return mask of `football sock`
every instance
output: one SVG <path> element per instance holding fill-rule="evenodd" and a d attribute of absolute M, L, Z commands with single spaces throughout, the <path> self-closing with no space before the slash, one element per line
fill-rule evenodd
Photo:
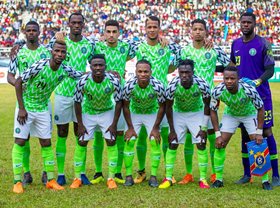
<path fill-rule="evenodd" d="M 58 169 L 58 175 L 63 175 L 64 173 L 65 160 L 66 152 L 66 141 L 67 137 L 58 137 L 60 136 L 57 137 L 56 150 L 57 165 Z"/>
<path fill-rule="evenodd" d="M 138 137 L 137 146 L 136 146 L 138 162 L 139 162 L 139 170 L 141 170 L 145 169 L 146 158 L 147 148 L 147 133 L 145 127 L 141 127 Z"/>
<path fill-rule="evenodd" d="M 151 174 L 152 176 L 156 176 L 157 175 L 157 171 L 160 163 L 160 159 L 161 153 L 160 144 L 157 144 L 155 139 L 151 139 L 150 141 L 151 147 Z"/>
<path fill-rule="evenodd" d="M 168 138 L 169 128 L 167 127 L 162 127 L 161 130 L 160 134 L 162 139 L 162 149 L 164 157 L 164 162 L 166 158 L 166 153 L 169 145 Z"/>
<path fill-rule="evenodd" d="M 23 167 L 24 173 L 29 172 L 30 170 L 30 144 L 29 140 L 26 140 L 25 143 L 24 147 L 23 162 Z"/>
<path fill-rule="evenodd" d="M 272 176 L 277 177 L 279 177 L 278 166 L 278 160 L 277 147 L 275 139 L 273 133 L 272 135 L 267 137 L 267 141 L 270 154 L 271 163 L 272 169 Z"/>
<path fill-rule="evenodd" d="M 81 167 L 81 174 L 85 174 L 86 166 L 87 151 L 87 146 L 85 149 L 85 152 L 84 161 Z M 76 139 L 78 142 L 78 138 L 76 135 Z"/>
<path fill-rule="evenodd" d="M 216 175 L 216 179 L 222 181 L 223 181 L 224 164 L 225 159 L 226 155 L 225 148 L 217 149 L 216 147 L 214 155 L 214 163 Z"/>
<path fill-rule="evenodd" d="M 207 137 L 210 144 L 210 150 L 209 148 L 211 162 L 212 172 L 213 173 L 215 173 L 214 162 L 214 158 L 215 146 L 216 138 L 215 133 L 213 134 L 208 134 Z"/>
<path fill-rule="evenodd" d="M 124 154 L 124 143 L 125 145 L 124 139 L 124 135 L 118 135 L 116 139 L 117 146 L 118 152 L 118 159 L 117 164 L 116 173 L 121 173 L 122 169 L 123 160 Z"/>
<path fill-rule="evenodd" d="M 185 163 L 187 174 L 192 174 L 193 155 L 194 151 L 194 145 L 192 143 L 192 135 L 189 133 L 187 133 L 186 137 L 186 141 L 184 147 L 184 155 Z"/>
<path fill-rule="evenodd" d="M 118 158 L 118 152 L 117 145 L 113 145 L 115 146 L 107 146 L 108 154 L 108 161 L 109 169 L 108 178 L 114 178 L 115 176 L 117 164 Z"/>
<path fill-rule="evenodd" d="M 245 175 L 251 177 L 250 168 L 250 165 L 248 153 L 242 153 L 242 162 L 244 169 L 244 177 Z M 249 168 L 247 168 L 248 166 Z"/>
<path fill-rule="evenodd" d="M 166 156 L 166 166 L 165 164 L 166 170 L 166 178 L 169 180 L 171 180 L 173 175 L 174 165 L 175 163 L 177 150 L 172 150 L 168 148 Z"/>
<path fill-rule="evenodd" d="M 249 160 L 248 151 L 246 143 L 251 141 L 250 140 L 250 139 L 248 134 L 244 126 L 241 126 L 241 131 L 242 135 L 241 133 L 242 140 L 241 145 L 242 145 L 241 149 L 242 147 L 242 162 L 244 171 L 244 175 L 251 177 L 250 164 Z"/>
<path fill-rule="evenodd" d="M 198 150 L 198 161 L 200 176 L 200 180 L 206 179 L 207 170 L 208 166 L 208 158 L 207 149 L 201 150 L 198 149 L 197 152 Z"/>
<path fill-rule="evenodd" d="M 14 143 L 12 151 L 12 158 L 13 166 L 14 180 L 15 184 L 16 182 L 21 181 L 21 177 L 23 162 L 23 157 L 25 149 L 25 147 L 23 146 L 17 145 L 19 144 Z"/>
<path fill-rule="evenodd" d="M 269 181 L 269 177 L 267 172 L 266 175 L 265 173 L 262 177 L 262 183 L 267 182 Z"/>
<path fill-rule="evenodd" d="M 132 170 L 134 155 L 134 149 L 135 141 L 137 140 L 133 139 L 132 140 L 131 138 L 129 142 L 125 142 L 124 151 L 124 161 L 126 172 L 126 176 L 132 175 Z"/>
<path fill-rule="evenodd" d="M 95 172 L 102 172 L 102 159 L 103 157 L 104 141 L 101 130 L 94 133 L 93 147 L 93 151 L 95 166 Z"/>
<path fill-rule="evenodd" d="M 52 149 L 52 147 L 50 146 L 46 147 L 42 147 L 41 149 L 41 153 L 43 160 L 46 173 L 47 171 L 47 176 L 48 180 L 50 180 L 54 178 L 54 155 Z"/>
<path fill-rule="evenodd" d="M 86 155 L 86 151 L 87 147 L 85 146 L 81 146 L 78 144 L 76 144 L 74 156 L 74 164 L 75 178 L 77 178 L 81 179 L 81 175 L 83 164 L 85 160 Z"/>

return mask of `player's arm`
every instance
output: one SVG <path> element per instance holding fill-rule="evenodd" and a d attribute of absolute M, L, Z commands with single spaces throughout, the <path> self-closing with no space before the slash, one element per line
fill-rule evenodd
<path fill-rule="evenodd" d="M 67 73 L 69 77 L 75 79 L 79 79 L 84 73 L 81 72 L 76 70 L 69 66 L 67 66 L 63 64 L 62 66 L 63 68 Z"/>
<path fill-rule="evenodd" d="M 136 56 L 136 52 L 137 52 L 139 47 L 141 44 L 142 42 L 143 44 L 143 40 L 137 41 L 129 39 L 123 39 L 122 41 L 128 44 L 129 44 L 129 53 L 128 51 L 127 61 L 132 59 Z"/>
<path fill-rule="evenodd" d="M 151 132 L 149 137 L 151 140 L 153 136 L 154 138 L 158 144 L 160 144 L 161 138 L 159 128 L 160 130 L 160 125 L 162 120 L 164 116 L 165 110 L 165 103 L 159 103 L 159 109 L 157 115 L 156 120 L 154 124 Z"/>
<path fill-rule="evenodd" d="M 16 80 L 15 84 L 16 94 L 18 103 L 18 107 L 19 109 L 17 118 L 18 122 L 22 125 L 24 125 L 27 119 L 27 117 L 28 115 L 26 110 L 24 106 L 23 97 L 23 90 L 22 85 L 23 81 L 21 77 L 20 77 Z"/>
<path fill-rule="evenodd" d="M 176 132 L 174 127 L 173 114 L 173 106 L 174 100 L 171 100 L 167 99 L 166 102 L 166 110 L 165 108 L 166 115 L 170 130 L 169 136 L 168 137 L 169 143 L 171 143 L 175 140 L 177 143 L 178 141 L 178 140 Z"/>
<path fill-rule="evenodd" d="M 233 66 L 235 65 L 227 55 L 224 51 L 223 49 L 218 46 L 214 46 L 214 48 L 213 48 L 215 51 L 217 55 L 217 59 L 219 63 L 220 63 L 225 67 L 229 66 Z"/>
<path fill-rule="evenodd" d="M 264 118 L 264 114 L 265 112 L 264 107 L 260 107 L 262 108 L 257 109 L 257 127 L 256 134 L 255 139 L 256 137 L 256 142 L 257 144 L 261 144 L 263 139 L 263 130 Z"/>
<path fill-rule="evenodd" d="M 9 66 L 7 78 L 8 83 L 14 86 L 15 86 L 16 79 L 15 77 L 18 66 L 18 60 L 16 56 L 15 58 L 11 59 Z"/>
<path fill-rule="evenodd" d="M 123 111 L 124 117 L 126 121 L 128 128 L 128 129 L 125 133 L 125 141 L 129 141 L 132 137 L 137 137 L 137 135 L 134 129 L 134 128 L 131 117 L 131 113 L 129 108 L 130 104 L 130 101 L 124 100 L 123 101 Z"/>

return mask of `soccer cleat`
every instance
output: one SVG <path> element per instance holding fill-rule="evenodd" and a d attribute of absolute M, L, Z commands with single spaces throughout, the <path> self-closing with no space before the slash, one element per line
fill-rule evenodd
<path fill-rule="evenodd" d="M 124 186 L 130 186 L 134 185 L 134 181 L 131 175 L 128 176 L 127 175 L 125 181 Z"/>
<path fill-rule="evenodd" d="M 103 173 L 97 173 L 94 175 L 94 179 L 90 181 L 92 184 L 97 184 L 101 182 L 104 182 L 104 178 L 102 174 Z"/>
<path fill-rule="evenodd" d="M 109 189 L 116 189 L 117 187 L 117 185 L 114 179 L 110 178 L 107 180 L 107 185 Z"/>
<path fill-rule="evenodd" d="M 137 183 L 142 183 L 145 179 L 146 181 L 146 175 L 145 170 L 141 170 L 143 171 L 137 171 L 137 173 L 138 173 L 136 178 L 134 179 L 134 183 L 139 184 Z"/>
<path fill-rule="evenodd" d="M 179 182 L 177 183 L 179 184 L 183 185 L 181 184 L 186 184 L 191 182 L 195 182 L 194 181 L 192 174 L 186 174 L 183 179 Z"/>
<path fill-rule="evenodd" d="M 70 186 L 70 188 L 74 189 L 78 188 L 82 186 L 82 180 L 77 178 L 76 177 Z"/>
<path fill-rule="evenodd" d="M 43 171 L 42 174 L 41 180 L 44 185 L 46 185 L 48 181 L 47 175 L 46 171 Z"/>
<path fill-rule="evenodd" d="M 151 176 L 149 182 L 148 181 L 149 186 L 154 188 L 159 186 L 156 176 Z"/>
<path fill-rule="evenodd" d="M 211 174 L 210 180 L 211 184 L 212 182 L 213 184 L 216 179 L 216 174 L 214 173 L 215 174 Z"/>
<path fill-rule="evenodd" d="M 64 187 L 60 186 L 56 181 L 57 180 L 53 179 L 51 180 L 46 183 L 46 187 L 47 189 L 60 190 L 64 190 Z"/>
<path fill-rule="evenodd" d="M 25 186 L 30 184 L 34 181 L 33 180 L 32 176 L 29 170 L 28 172 L 24 173 L 24 175 L 22 185 Z"/>
<path fill-rule="evenodd" d="M 174 176 L 172 176 L 172 183 L 173 185 L 176 184 L 177 181 L 176 180 Z"/>
<path fill-rule="evenodd" d="M 253 181 L 254 180 L 250 177 L 246 175 L 243 175 L 239 180 L 234 183 L 237 184 L 245 184 L 250 182 L 251 184 Z"/>
<path fill-rule="evenodd" d="M 115 179 L 114 177 L 116 183 L 123 184 L 125 183 L 125 181 L 122 176 L 121 173 L 116 173 L 115 175 Z"/>
<path fill-rule="evenodd" d="M 200 188 L 205 189 L 211 188 L 210 187 L 206 180 L 204 179 L 203 179 L 199 181 L 199 184 Z"/>
<path fill-rule="evenodd" d="M 66 180 L 65 175 L 59 175 L 57 181 L 58 184 L 62 186 L 66 184 Z"/>
<path fill-rule="evenodd" d="M 213 184 L 212 183 L 211 188 L 219 188 L 224 187 L 223 182 L 224 181 L 216 180 L 215 180 Z"/>
<path fill-rule="evenodd" d="M 83 185 L 91 185 L 91 183 L 85 174 L 81 174 L 81 180 Z"/>
<path fill-rule="evenodd" d="M 272 190 L 273 189 L 271 184 L 267 181 L 262 183 L 262 188 L 265 190 Z"/>
<path fill-rule="evenodd" d="M 272 179 L 272 186 L 280 186 L 280 181 L 279 177 L 273 176 Z"/>
<path fill-rule="evenodd" d="M 24 192 L 22 182 L 16 182 L 18 183 L 14 184 L 13 188 L 13 192 L 19 194 Z"/>
<path fill-rule="evenodd" d="M 165 178 L 159 186 L 160 189 L 164 189 L 168 188 L 172 185 L 172 181 L 171 181 L 166 178 Z"/>

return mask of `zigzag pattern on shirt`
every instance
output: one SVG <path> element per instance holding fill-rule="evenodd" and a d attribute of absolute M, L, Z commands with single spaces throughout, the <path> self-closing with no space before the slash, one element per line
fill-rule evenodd
<path fill-rule="evenodd" d="M 225 84 L 224 83 L 220 83 L 220 84 L 216 86 L 213 90 L 211 94 L 212 96 L 210 104 L 210 109 L 215 110 L 213 111 L 217 111 L 219 106 L 219 98 L 223 92 L 226 88 Z"/>
<path fill-rule="evenodd" d="M 10 62 L 8 72 L 13 74 L 17 74 L 16 73 L 18 66 L 18 61 L 17 56 L 13 58 Z"/>
<path fill-rule="evenodd" d="M 202 97 L 205 98 L 207 98 L 211 96 L 210 88 L 209 86 L 204 79 L 201 78 L 196 76 L 197 75 L 193 75 L 193 79 L 194 83 L 197 83 L 199 88 L 200 89 L 202 93 Z"/>
<path fill-rule="evenodd" d="M 75 102 L 80 102 L 80 104 L 83 100 L 83 89 L 85 85 L 87 80 L 91 75 L 91 73 L 90 73 L 83 75 L 80 79 L 76 86 L 74 96 L 74 98 L 73 98 Z"/>
<path fill-rule="evenodd" d="M 163 84 L 159 81 L 153 77 L 151 75 L 150 82 L 150 83 L 157 94 L 158 99 L 157 97 L 158 102 L 162 103 L 165 102 L 165 92 Z"/>
<path fill-rule="evenodd" d="M 170 100 L 173 100 L 174 98 L 174 94 L 176 90 L 176 87 L 180 80 L 180 79 L 177 75 L 176 77 L 172 79 L 172 80 L 169 84 L 166 90 L 166 98 Z"/>
<path fill-rule="evenodd" d="M 25 82 L 29 79 L 35 76 L 39 73 L 39 71 L 43 69 L 44 66 L 48 63 L 50 59 L 41 59 L 41 60 L 35 63 L 28 69 L 24 71 L 21 77 L 22 77 L 22 81 Z"/>
<path fill-rule="evenodd" d="M 123 99 L 127 101 L 131 100 L 130 99 L 131 93 L 134 88 L 135 84 L 136 86 L 137 80 L 136 76 L 135 76 L 131 78 L 126 82 L 126 83 L 123 90 Z"/>
<path fill-rule="evenodd" d="M 68 74 L 69 77 L 76 79 L 80 78 L 83 74 L 84 73 L 74 70 L 72 67 L 68 66 L 64 65 L 66 64 L 62 64 L 63 71 L 64 69 Z"/>
<path fill-rule="evenodd" d="M 121 86 L 119 81 L 113 74 L 105 72 L 105 77 L 109 78 L 109 79 L 114 86 L 115 89 L 114 94 L 114 100 L 117 102 L 122 100 L 122 91 Z"/>
<path fill-rule="evenodd" d="M 224 66 L 227 66 L 231 61 L 230 59 L 222 49 L 218 46 L 214 46 L 214 50 L 215 50 L 217 54 L 217 58 L 220 63 Z"/>

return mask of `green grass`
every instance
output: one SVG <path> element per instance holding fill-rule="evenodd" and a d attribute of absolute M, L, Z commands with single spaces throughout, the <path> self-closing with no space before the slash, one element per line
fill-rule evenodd
<path fill-rule="evenodd" d="M 198 179 L 197 157 L 194 158 L 194 174 L 196 182 L 185 186 L 175 185 L 167 190 L 153 189 L 148 186 L 147 182 L 127 188 L 120 185 L 117 190 L 108 190 L 105 183 L 92 186 L 84 186 L 77 190 L 72 190 L 68 187 L 74 176 L 73 164 L 74 144 L 74 137 L 72 131 L 70 132 L 67 145 L 68 145 L 66 168 L 66 176 L 68 180 L 68 184 L 65 191 L 55 192 L 48 190 L 42 185 L 40 181 L 42 169 L 42 161 L 38 139 L 31 138 L 31 170 L 34 181 L 32 185 L 26 188 L 24 194 L 18 195 L 12 193 L 13 179 L 11 152 L 13 144 L 13 126 L 15 102 L 15 91 L 9 84 L 2 84 L 0 87 L 1 96 L 0 119 L 1 141 L 0 162 L 0 207 L 104 207 L 249 207 L 280 207 L 280 187 L 276 188 L 270 192 L 262 190 L 260 177 L 254 177 L 254 183 L 242 186 L 235 185 L 234 181 L 238 179 L 243 173 L 241 161 L 239 130 L 232 139 L 227 149 L 227 156 L 225 164 L 225 168 L 224 181 L 225 187 L 217 190 L 216 189 L 202 190 L 198 187 Z M 274 103 L 274 117 L 275 121 L 274 134 L 277 141 L 278 138 L 278 150 L 280 133 L 279 129 L 280 99 L 280 84 L 276 83 L 271 84 L 273 93 Z M 185 173 L 183 154 L 183 150 L 181 146 L 177 156 L 177 161 L 174 174 L 176 179 L 180 180 Z M 90 178 L 93 177 L 94 172 L 92 150 L 92 143 L 88 144 L 87 174 Z M 157 175 L 160 181 L 164 176 L 163 160 Z M 103 168 L 105 175 L 107 172 L 107 159 L 105 150 Z M 54 128 L 53 137 L 53 144 L 55 144 L 56 137 Z M 137 167 L 137 161 L 135 157 L 134 169 L 136 173 Z M 148 158 L 147 165 L 147 173 L 149 174 L 149 167 L 150 163 Z"/>

